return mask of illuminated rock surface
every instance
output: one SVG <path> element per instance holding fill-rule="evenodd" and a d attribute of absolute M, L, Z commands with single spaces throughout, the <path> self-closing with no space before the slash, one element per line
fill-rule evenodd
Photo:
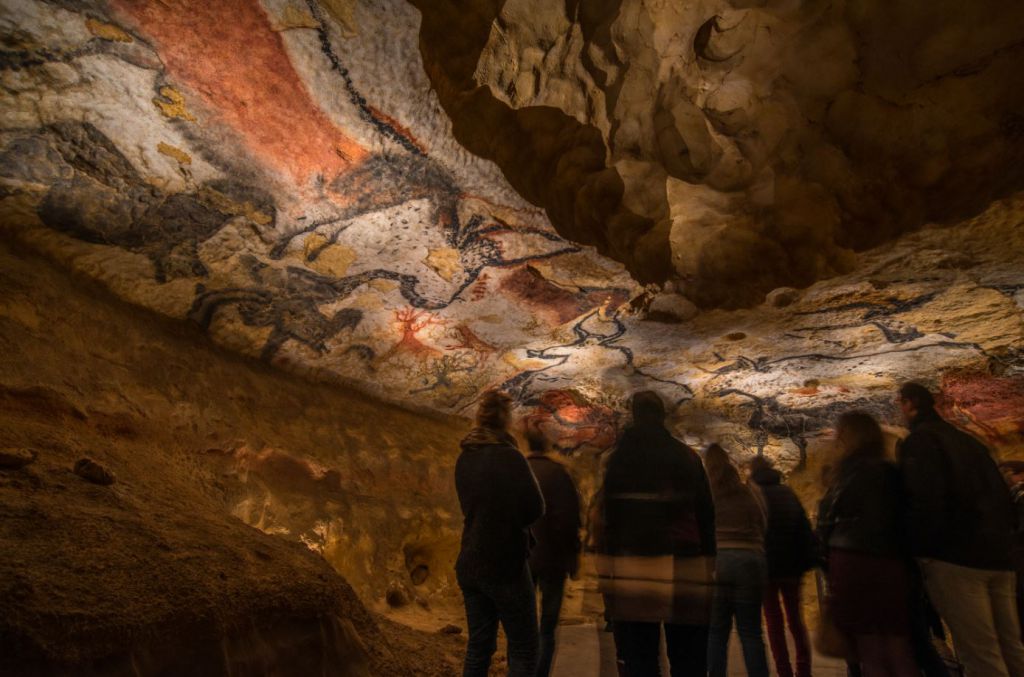
<path fill-rule="evenodd" d="M 1024 89 L 1018 85 L 1024 22 L 1018 3 L 742 2 L 580 2 L 411 0 L 276 0 L 56 2 L 6 0 L 0 4 L 0 226 L 6 243 L 0 323 L 5 362 L 0 386 L 13 403 L 1 447 L 39 449 L 35 462 L 0 473 L 11 506 L 34 481 L 47 490 L 40 514 L 60 510 L 62 491 L 88 492 L 72 500 L 146 518 L 194 492 L 198 514 L 243 550 L 267 542 L 226 515 L 320 551 L 369 605 L 449 597 L 458 522 L 450 475 L 458 439 L 481 389 L 502 386 L 524 415 L 541 418 L 590 491 L 598 463 L 624 422 L 624 401 L 637 389 L 657 389 L 672 406 L 672 423 L 693 445 L 719 440 L 740 459 L 762 450 L 790 469 L 824 446 L 836 413 L 855 405 L 894 423 L 893 387 L 913 377 L 941 389 L 946 410 L 1006 455 L 1024 455 L 1024 156 Z M 320 564 L 278 544 L 309 604 L 293 608 L 299 626 L 347 610 L 315 601 L 350 593 L 344 582 L 317 578 Z M 209 608 L 281 609 L 261 596 L 278 585 L 255 575 L 245 603 L 225 592 Z M 113 485 L 89 485 L 70 471 L 85 456 L 113 471 Z M 374 631 L 351 606 L 357 635 Z"/>

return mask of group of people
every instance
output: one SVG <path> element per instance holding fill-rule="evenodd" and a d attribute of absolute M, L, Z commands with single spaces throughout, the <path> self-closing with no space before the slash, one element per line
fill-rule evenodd
<path fill-rule="evenodd" d="M 765 631 L 779 677 L 810 677 L 812 665 L 811 639 L 803 619 L 801 588 L 804 573 L 820 567 L 826 584 L 818 644 L 846 657 L 851 675 L 909 677 L 950 675 L 931 638 L 947 626 L 966 677 L 1024 677 L 1024 660 L 1016 568 L 1023 562 L 1024 464 L 997 464 L 984 444 L 938 416 L 932 394 L 920 384 L 907 383 L 896 398 L 910 431 L 890 459 L 881 425 L 862 410 L 842 414 L 835 423 L 836 458 L 821 475 L 825 490 L 813 525 L 799 499 L 767 457 L 757 456 L 743 469 L 716 443 L 699 454 L 669 432 L 663 400 L 650 390 L 632 398 L 632 419 L 607 458 L 602 481 L 589 512 L 589 536 L 621 676 L 660 676 L 662 640 L 673 675 L 726 676 L 729 639 L 735 626 L 748 676 L 768 677 Z M 528 457 L 521 454 L 510 432 L 511 402 L 506 394 L 493 390 L 482 397 L 473 431 L 465 438 L 456 467 L 456 487 L 465 522 L 456 572 L 464 600 L 469 633 L 463 676 L 487 676 L 501 623 L 507 638 L 508 674 L 517 677 L 549 675 L 565 581 L 579 567 L 581 516 L 579 495 L 569 474 L 539 428 L 527 427 Z M 540 622 L 537 617 L 536 589 L 541 591 Z M 795 651 L 790 659 L 787 630 Z"/>

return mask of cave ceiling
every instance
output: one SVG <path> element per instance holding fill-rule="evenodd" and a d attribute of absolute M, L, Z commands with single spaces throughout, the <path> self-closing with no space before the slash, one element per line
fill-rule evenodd
<path fill-rule="evenodd" d="M 1024 197 L 1024 93 L 1018 69 L 1024 47 L 1024 5 L 1012 2 L 732 2 L 479 0 L 268 0 L 71 2 L 3 0 L 0 64 L 0 224 L 6 234 L 134 304 L 199 325 L 216 343 L 301 375 L 344 384 L 384 399 L 427 410 L 466 414 L 482 388 L 503 387 L 531 414 L 547 418 L 565 452 L 605 448 L 615 436 L 625 397 L 640 388 L 660 391 L 695 440 L 714 439 L 794 460 L 842 407 L 856 405 L 891 418 L 892 386 L 909 377 L 942 387 L 950 407 L 993 442 L 1020 444 L 1024 406 Z"/>

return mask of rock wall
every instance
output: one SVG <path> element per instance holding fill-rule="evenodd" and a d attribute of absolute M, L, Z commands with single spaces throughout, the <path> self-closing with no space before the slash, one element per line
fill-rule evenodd
<path fill-rule="evenodd" d="M 555 158 L 532 154 L 554 176 L 547 191 L 522 192 L 546 208 L 556 226 L 576 240 L 595 243 L 643 279 L 673 277 L 700 306 L 733 307 L 758 304 L 773 287 L 806 285 L 855 267 L 854 252 L 882 244 L 929 221 L 953 222 L 978 213 L 993 199 L 1023 186 L 1022 90 L 1014 82 L 1024 46 L 1024 7 L 1005 0 L 957 2 L 846 0 L 838 2 L 708 0 L 686 3 L 647 0 L 567 1 L 508 0 L 485 2 L 488 12 L 463 12 L 457 2 L 416 2 L 425 15 L 421 40 L 429 71 L 466 147 L 494 160 L 512 177 L 536 169 L 520 159 L 537 135 L 585 138 L 564 149 L 544 138 Z M 542 114 L 555 122 L 538 131 L 508 122 Z M 457 44 L 443 38 L 454 24 L 470 34 Z"/>
<path fill-rule="evenodd" d="M 76 607 L 86 614 L 82 633 L 97 625 L 120 623 L 110 641 L 134 631 L 124 623 L 155 624 L 163 614 L 226 613 L 227 625 L 264 612 L 286 623 L 329 623 L 330 614 L 366 614 L 355 593 L 370 609 L 383 610 L 389 593 L 410 604 L 452 595 L 460 520 L 451 477 L 459 439 L 467 427 L 463 421 L 407 411 L 283 374 L 251 359 L 211 346 L 197 329 L 111 299 L 94 282 L 72 277 L 36 255 L 0 246 L 0 399 L 4 400 L 0 447 L 37 448 L 39 459 L 21 475 L 0 471 L 0 512 L 6 513 L 4 542 L 16 551 L 6 558 L 0 593 L 19 612 L 14 624 L 37 617 L 36 634 L 60 633 Z M 92 487 L 70 472 L 81 457 L 93 459 L 117 477 L 112 487 Z M 75 594 L 62 609 L 65 583 Z M 295 596 L 295 614 L 286 615 L 289 596 Z M 118 616 L 119 603 L 134 611 Z M 243 623 L 239 643 L 251 631 Z M 332 567 L 348 581 L 329 576 Z"/>

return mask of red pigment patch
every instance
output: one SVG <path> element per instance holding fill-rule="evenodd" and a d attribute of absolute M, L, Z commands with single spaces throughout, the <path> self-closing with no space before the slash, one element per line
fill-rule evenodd
<path fill-rule="evenodd" d="M 616 290 L 599 290 L 583 292 L 573 292 L 558 286 L 545 278 L 533 268 L 527 265 L 516 269 L 501 282 L 500 289 L 538 311 L 554 317 L 559 325 L 577 317 L 594 308 L 607 303 L 614 308 L 628 300 L 626 293 Z"/>
<path fill-rule="evenodd" d="M 606 406 L 591 404 L 572 391 L 562 390 L 553 390 L 541 393 L 539 402 L 533 412 L 526 417 L 528 425 L 536 425 L 552 439 L 555 446 L 562 450 L 575 451 L 583 447 L 599 450 L 609 449 L 615 443 L 618 433 L 618 418 L 615 411 Z"/>
<path fill-rule="evenodd" d="M 950 372 L 943 376 L 941 387 L 940 409 L 945 416 L 967 422 L 991 442 L 998 445 L 1013 441 L 1019 443 L 1024 435 L 1024 376 L 998 377 L 976 372 Z"/>
<path fill-rule="evenodd" d="M 289 59 L 280 35 L 272 30 L 268 17 L 255 0 L 218 0 L 207 2 L 185 2 L 181 0 L 113 0 L 116 8 L 133 18 L 141 33 L 153 41 L 169 74 L 200 95 L 244 140 L 255 155 L 288 174 L 299 184 L 305 184 L 314 174 L 322 174 L 327 181 L 367 156 L 368 152 L 334 125 L 307 93 Z"/>
<path fill-rule="evenodd" d="M 438 318 L 427 312 L 410 308 L 406 308 L 394 311 L 395 322 L 401 331 L 401 338 L 385 353 L 379 358 L 381 362 L 386 361 L 398 353 L 405 353 L 422 360 L 432 356 L 440 354 L 441 351 L 434 347 L 425 344 L 416 336 L 420 331 L 430 326 L 446 324 L 442 318 Z"/>

